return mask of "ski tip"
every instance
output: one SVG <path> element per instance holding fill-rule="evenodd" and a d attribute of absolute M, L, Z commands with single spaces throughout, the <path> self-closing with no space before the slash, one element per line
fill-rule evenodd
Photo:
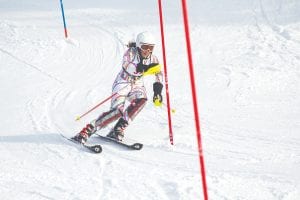
<path fill-rule="evenodd" d="M 139 143 L 136 143 L 131 146 L 136 150 L 141 150 L 143 148 L 143 144 Z"/>
<path fill-rule="evenodd" d="M 96 153 L 101 153 L 102 151 L 102 147 L 100 145 L 97 145 L 93 146 L 93 151 Z"/>
<path fill-rule="evenodd" d="M 78 121 L 82 118 L 79 116 L 77 116 L 75 120 L 76 121 Z"/>

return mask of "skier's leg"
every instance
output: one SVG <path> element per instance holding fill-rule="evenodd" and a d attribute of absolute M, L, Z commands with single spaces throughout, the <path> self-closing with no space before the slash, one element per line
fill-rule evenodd
<path fill-rule="evenodd" d="M 125 84 L 120 84 L 113 88 L 113 94 L 115 94 L 111 101 L 111 109 L 108 111 L 103 113 L 96 119 L 92 121 L 83 128 L 74 138 L 76 140 L 80 142 L 85 143 L 90 136 L 96 132 L 96 131 L 101 129 L 120 118 L 123 114 L 124 106 L 127 94 L 129 93 L 128 89 L 124 88 Z"/>
<path fill-rule="evenodd" d="M 147 99 L 145 98 L 136 98 L 138 99 L 133 99 L 130 104 L 125 111 L 123 117 L 124 115 L 124 119 L 129 122 L 133 121 L 134 119 L 137 115 L 144 107 L 146 103 Z"/>
<path fill-rule="evenodd" d="M 128 126 L 129 122 L 133 121 L 137 114 L 142 110 L 145 105 L 147 100 L 145 88 L 144 87 L 140 87 L 138 88 L 134 88 L 130 93 L 128 97 L 128 99 L 130 102 L 130 104 L 126 109 L 123 115 L 118 121 L 114 127 L 107 136 L 120 140 L 122 140 L 124 136 L 124 131 L 127 126 Z"/>
<path fill-rule="evenodd" d="M 126 109 L 123 116 L 124 116 L 125 120 L 126 120 L 129 122 L 133 121 L 134 119 L 137 115 L 143 108 L 145 105 L 147 100 L 147 96 L 145 87 L 142 85 L 136 84 L 135 87 L 133 87 L 132 91 L 129 93 L 128 98 L 127 98 L 130 103 L 130 104 Z"/>
<path fill-rule="evenodd" d="M 122 96 L 118 96 L 118 97 L 113 99 L 111 109 L 107 112 L 105 112 L 98 117 L 98 118 L 91 123 L 99 130 L 105 127 L 118 119 L 123 116 L 123 113 L 125 101 L 126 97 Z"/>
<path fill-rule="evenodd" d="M 123 116 L 123 112 L 126 99 L 130 91 L 130 83 L 117 83 L 115 82 L 113 86 L 113 93 L 118 93 L 112 98 L 111 103 L 111 107 L 110 111 L 104 113 L 97 118 L 94 122 L 95 125 L 93 126 L 97 127 L 98 130 L 105 127 L 118 119 Z"/>

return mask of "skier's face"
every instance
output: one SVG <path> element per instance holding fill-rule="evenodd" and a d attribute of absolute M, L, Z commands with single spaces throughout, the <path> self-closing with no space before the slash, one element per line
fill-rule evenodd
<path fill-rule="evenodd" d="M 154 45 L 144 44 L 142 44 L 141 47 L 141 53 L 144 58 L 148 57 L 153 51 L 154 47 Z"/>

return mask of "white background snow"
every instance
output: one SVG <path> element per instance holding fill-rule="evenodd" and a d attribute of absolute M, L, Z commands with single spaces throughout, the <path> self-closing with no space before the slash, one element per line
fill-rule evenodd
<path fill-rule="evenodd" d="M 181 7 L 181 1 L 163 1 L 166 41 L 166 47 L 171 104 L 176 113 L 172 114 L 175 146 L 169 145 L 166 107 L 158 108 L 151 103 L 153 77 L 145 77 L 149 100 L 145 108 L 126 131 L 126 136 L 144 143 L 142 151 L 130 151 L 92 137 L 89 143 L 100 143 L 103 147 L 103 153 L 97 155 L 86 152 L 61 137 L 60 132 L 72 137 L 87 123 L 109 108 L 108 102 L 78 122 L 73 119 L 110 95 L 113 81 L 119 69 L 126 42 L 142 31 L 149 30 L 156 36 L 158 42 L 154 53 L 162 60 L 162 54 L 157 1 L 87 0 L 64 0 L 66 19 L 70 38 L 65 41 L 59 1 L 9 0 L 0 0 L 0 185 L 0 199 L 7 200 L 55 200 L 59 199 L 76 200 L 104 200 L 117 199 L 186 200 L 203 199 L 202 188 L 193 113 Z M 188 4 L 191 38 L 196 78 L 209 200 L 300 200 L 300 0 L 188 0 Z M 107 128 L 99 133 L 106 134 Z"/>

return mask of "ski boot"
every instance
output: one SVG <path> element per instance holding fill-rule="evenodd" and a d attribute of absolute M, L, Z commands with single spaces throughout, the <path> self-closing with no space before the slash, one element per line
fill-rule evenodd
<path fill-rule="evenodd" d="M 77 135 L 72 138 L 74 140 L 78 142 L 83 144 L 86 143 L 86 142 L 90 136 L 96 132 L 96 128 L 91 124 L 87 124 L 86 127 L 83 128 Z"/>
<path fill-rule="evenodd" d="M 125 119 L 121 118 L 120 118 L 113 129 L 108 133 L 107 137 L 109 137 L 119 141 L 123 141 L 122 140 L 124 137 L 124 131 L 127 126 L 128 126 L 128 122 Z"/>

